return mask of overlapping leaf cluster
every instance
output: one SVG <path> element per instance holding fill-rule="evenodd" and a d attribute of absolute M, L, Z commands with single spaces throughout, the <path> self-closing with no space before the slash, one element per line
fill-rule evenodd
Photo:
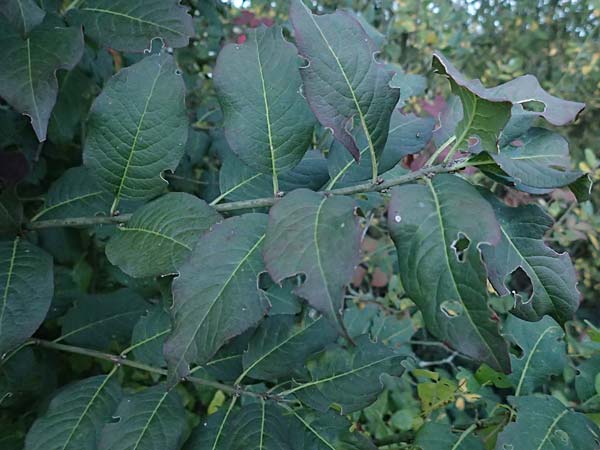
<path fill-rule="evenodd" d="M 561 326 L 575 314 L 579 300 L 575 273 L 568 256 L 550 249 L 542 238 L 552 222 L 536 204 L 514 208 L 457 172 L 473 166 L 498 183 L 536 195 L 567 186 L 582 200 L 588 188 L 586 176 L 570 167 L 567 143 L 558 133 L 532 125 L 537 118 L 559 126 L 575 120 L 584 105 L 549 96 L 532 77 L 523 77 L 490 89 L 464 77 L 440 54 L 434 54 L 433 68 L 450 80 L 456 110 L 433 121 L 405 111 L 407 96 L 418 94 L 423 84 L 394 65 L 379 61 L 373 31 L 347 10 L 317 16 L 299 0 L 290 1 L 290 40 L 279 25 L 251 29 L 243 42 L 224 45 L 211 75 L 219 103 L 223 130 L 212 130 L 211 144 L 190 123 L 207 115 L 186 107 L 186 88 L 195 83 L 184 78 L 172 50 L 187 46 L 195 31 L 187 9 L 174 0 L 141 2 L 86 0 L 59 12 L 31 1 L 3 1 L 0 22 L 0 95 L 6 103 L 2 118 L 17 124 L 26 114 L 34 134 L 2 137 L 3 155 L 25 154 L 28 166 L 36 167 L 40 149 L 71 167 L 54 175 L 40 205 L 24 204 L 21 185 L 43 186 L 31 171 L 25 180 L 8 180 L 0 198 L 0 389 L 0 402 L 33 392 L 18 375 L 24 367 L 44 367 L 38 348 L 84 354 L 114 363 L 105 374 L 82 377 L 49 395 L 49 402 L 38 410 L 22 444 L 7 432 L 6 442 L 31 450 L 188 449 L 374 449 L 376 443 L 347 420 L 374 403 L 387 384 L 415 365 L 407 342 L 413 330 L 392 314 L 370 316 L 346 303 L 347 288 L 360 261 L 370 210 L 387 209 L 387 228 L 397 251 L 397 273 L 408 298 L 419 308 L 427 331 L 460 354 L 482 365 L 497 378 L 504 372 L 512 391 L 510 422 L 497 437 L 498 448 L 597 448 L 599 428 L 552 397 L 532 395 L 566 364 Z M 74 259 L 57 248 L 73 237 L 61 227 L 88 225 L 85 251 L 109 261 L 106 278 L 97 277 L 78 258 L 77 283 L 95 294 L 79 293 L 62 269 Z M 434 420 L 419 429 L 414 443 L 422 448 L 482 448 L 470 431 L 458 435 Z M 193 178 L 198 152 L 215 144 L 221 166 L 214 192 L 187 188 Z M 430 161 L 449 146 L 447 161 L 411 172 L 401 164 L 404 157 L 420 152 L 441 132 L 450 136 Z M 218 389 L 222 397 L 200 422 L 194 417 L 187 383 Z M 438 379 L 419 385 L 425 412 L 448 400 Z M 151 385 L 137 390 L 123 383 L 122 366 L 154 374 Z M 530 100 L 545 104 L 542 113 L 523 109 Z M 521 292 L 510 283 L 517 273 L 527 280 Z M 507 306 L 503 314 L 490 308 L 499 295 Z M 160 51 L 147 51 L 156 37 L 164 43 Z M 39 149 L 34 155 L 23 151 L 32 139 Z M 100 290 L 89 287 L 96 277 L 106 283 Z M 80 154 L 55 156 L 69 147 L 66 142 Z M 330 142 L 325 155 L 315 141 Z M 72 91 L 89 93 L 76 100 Z M 531 410 L 540 416 L 532 426 Z"/>

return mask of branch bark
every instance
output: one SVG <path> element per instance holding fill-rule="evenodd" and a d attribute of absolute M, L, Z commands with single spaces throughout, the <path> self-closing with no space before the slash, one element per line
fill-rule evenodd
<path fill-rule="evenodd" d="M 381 192 L 398 185 L 411 182 L 440 173 L 451 173 L 476 165 L 463 158 L 444 164 L 427 167 L 393 178 L 374 183 L 368 182 L 346 187 L 323 191 L 328 195 L 351 195 L 370 192 Z M 126 223 L 131 217 L 131 213 L 114 216 L 101 216 L 43 220 L 31 222 L 25 225 L 25 228 L 30 230 L 59 227 L 82 227 L 103 224 L 115 224 Z M 219 212 L 227 212 L 271 206 L 276 202 L 277 198 L 273 197 L 266 197 L 214 205 L 215 210 Z"/>

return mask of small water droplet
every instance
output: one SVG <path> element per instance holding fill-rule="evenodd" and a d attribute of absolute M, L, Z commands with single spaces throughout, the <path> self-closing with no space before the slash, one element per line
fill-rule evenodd
<path fill-rule="evenodd" d="M 235 49 L 238 50 L 240 49 L 240 46 L 239 45 L 235 45 Z"/>
<path fill-rule="evenodd" d="M 396 223 L 400 223 L 402 219 L 400 215 L 396 215 L 394 218 L 394 219 Z"/>

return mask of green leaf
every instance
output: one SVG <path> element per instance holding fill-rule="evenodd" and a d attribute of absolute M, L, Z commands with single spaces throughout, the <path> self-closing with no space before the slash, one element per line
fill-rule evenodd
<path fill-rule="evenodd" d="M 219 175 L 219 184 L 221 196 L 231 201 L 238 201 L 273 196 L 272 179 L 269 175 L 259 173 L 247 166 L 231 152 L 224 151 L 223 162 Z M 283 192 L 288 192 L 300 188 L 305 188 L 318 191 L 328 180 L 327 161 L 320 152 L 308 150 L 297 166 L 289 171 L 279 174 L 279 189 Z"/>
<path fill-rule="evenodd" d="M 28 34 L 28 33 L 42 22 L 46 14 L 44 10 L 40 8 L 34 0 L 0 0 L 0 13 L 24 36 Z"/>
<path fill-rule="evenodd" d="M 290 314 L 294 315 L 300 312 L 302 308 L 301 301 L 293 292 L 294 288 L 299 284 L 292 279 L 282 281 L 281 285 L 274 284 L 264 291 L 264 293 L 271 306 L 269 310 L 269 316 Z"/>
<path fill-rule="evenodd" d="M 99 186 L 91 175 L 88 170 L 83 167 L 75 167 L 64 172 L 60 178 L 53 183 L 44 198 L 44 205 L 31 220 L 33 222 L 40 219 L 60 219 L 76 217 L 94 216 L 102 212 L 106 212 L 110 206 L 111 198 Z"/>
<path fill-rule="evenodd" d="M 332 412 L 315 417 L 302 410 L 289 410 L 276 405 L 262 401 L 245 406 L 241 409 L 217 413 L 209 416 L 208 420 L 197 428 L 186 446 L 186 450 L 340 450 L 373 450 L 377 449 L 363 436 L 349 431 L 350 423 L 344 418 Z"/>
<path fill-rule="evenodd" d="M 174 170 L 183 154 L 188 132 L 188 122 L 184 105 L 184 86 L 172 56 L 166 54 L 147 56 L 139 62 L 120 71 L 107 82 L 102 92 L 93 103 L 88 120 L 87 133 L 83 155 L 84 164 L 97 179 L 102 189 L 110 194 L 113 199 L 111 212 L 116 211 L 122 200 L 140 201 L 147 200 L 162 193 L 168 185 L 161 176 L 162 170 Z"/>
<path fill-rule="evenodd" d="M 589 359 L 584 361 L 577 366 L 577 375 L 575 378 L 575 387 L 578 397 L 581 402 L 585 402 L 595 396 L 600 394 L 600 354 L 596 354 Z"/>
<path fill-rule="evenodd" d="M 311 108 L 323 126 L 332 129 L 335 137 L 346 147 L 357 161 L 360 157 L 360 150 L 351 132 L 355 125 L 361 129 L 366 139 L 373 164 L 373 176 L 377 175 L 377 161 L 385 146 L 392 112 L 399 99 L 400 89 L 390 88 L 389 83 L 394 73 L 387 70 L 385 64 L 377 62 L 374 56 L 378 50 L 358 21 L 346 12 L 339 10 L 332 14 L 316 16 L 299 0 L 291 0 L 289 17 L 295 33 L 296 42 L 299 52 L 308 62 L 300 71 L 304 84 L 304 92 Z"/>
<path fill-rule="evenodd" d="M 0 235 L 7 234 L 15 234 L 20 230 L 23 219 L 23 206 L 20 201 L 15 188 L 5 188 L 0 194 Z"/>
<path fill-rule="evenodd" d="M 174 328 L 165 345 L 165 355 L 169 365 L 171 376 L 180 379 L 189 374 L 189 365 L 193 363 L 201 365 L 207 362 L 227 340 L 240 334 L 260 321 L 269 307 L 258 287 L 258 275 L 264 271 L 261 252 L 267 220 L 267 216 L 262 214 L 246 214 L 228 219 L 216 225 L 200 239 L 188 260 L 179 269 L 180 276 L 173 281 L 173 302 L 172 314 Z"/>
<path fill-rule="evenodd" d="M 506 125 L 510 117 L 512 107 L 512 103 L 504 98 L 497 99 L 486 94 L 486 90 L 479 80 L 468 80 L 448 61 L 440 53 L 434 53 L 432 66 L 436 72 L 447 77 L 450 82 L 452 93 L 460 98 L 462 105 L 463 115 L 454 132 L 456 138 L 455 147 L 478 153 L 482 150 L 492 154 L 498 153 L 500 135 L 502 130 Z M 462 147 L 466 144 L 467 148 Z"/>
<path fill-rule="evenodd" d="M 34 333 L 43 321 L 50 306 L 54 290 L 53 275 L 53 260 L 46 252 L 17 236 L 13 241 L 0 241 L 0 356 L 21 344 Z"/>
<path fill-rule="evenodd" d="M 275 181 L 279 173 L 293 168 L 299 163 L 310 144 L 315 119 L 301 94 L 301 79 L 298 70 L 299 63 L 295 47 L 283 39 L 282 30 L 278 25 L 268 28 L 263 26 L 249 31 L 244 44 L 229 44 L 220 51 L 214 72 L 214 82 L 224 114 L 225 135 L 232 149 L 245 164 L 263 173 L 272 173 Z"/>
<path fill-rule="evenodd" d="M 257 330 L 250 341 L 242 360 L 244 369 L 244 375 L 260 380 L 275 381 L 293 373 L 295 369 L 302 367 L 306 359 L 320 351 L 327 345 L 335 341 L 337 334 L 334 328 L 321 316 L 316 319 L 305 317 L 299 321 L 293 316 L 284 315 L 271 317 L 265 320 Z"/>
<path fill-rule="evenodd" d="M 158 384 L 122 399 L 112 416 L 119 420 L 105 425 L 99 439 L 98 450 L 179 450 L 186 427 L 186 416 L 184 407 L 178 394 L 174 389 L 168 390 L 164 384 Z"/>
<path fill-rule="evenodd" d="M 297 382 L 295 386 L 286 393 L 293 393 L 303 402 L 311 407 L 320 411 L 326 411 L 333 405 L 344 414 L 348 414 L 366 407 L 375 401 L 383 389 L 381 376 L 386 373 L 392 376 L 400 376 L 405 371 L 402 362 L 405 358 L 405 354 L 394 349 L 371 341 L 369 335 L 363 335 L 356 339 L 355 345 L 346 349 L 339 346 L 331 347 L 315 359 L 307 363 L 307 367 L 310 373 L 310 380 L 301 383 Z"/>
<path fill-rule="evenodd" d="M 396 109 L 391 116 L 388 137 L 378 165 L 378 171 L 380 175 L 393 168 L 407 155 L 417 153 L 423 149 L 431 139 L 435 122 L 434 118 L 421 118 L 412 114 L 404 114 Z M 371 176 L 370 164 L 371 158 L 368 145 L 363 137 L 357 140 L 360 150 L 362 160 L 359 164 L 347 153 L 339 142 L 334 142 L 328 156 L 328 165 L 331 182 L 327 185 L 328 189 L 347 186 L 357 182 L 368 180 Z"/>
<path fill-rule="evenodd" d="M 60 391 L 51 401 L 45 414 L 36 420 L 26 436 L 25 450 L 68 450 L 97 449 L 97 439 L 105 423 L 109 421 L 121 397 L 121 388 L 112 374 L 96 376 L 75 382 Z"/>
<path fill-rule="evenodd" d="M 527 205 L 514 208 L 506 205 L 491 195 L 487 195 L 499 221 L 502 237 L 499 243 L 493 247 L 485 245 L 482 250 L 490 281 L 500 295 L 510 294 L 512 288 L 508 286 L 507 280 L 513 272 L 520 268 L 529 279 L 528 283 L 532 288 L 532 294 L 514 293 L 516 304 L 514 312 L 517 316 L 530 321 L 536 321 L 548 313 L 561 323 L 571 319 L 578 307 L 580 295 L 577 289 L 577 277 L 569 255 L 565 253 L 559 254 L 545 244 L 544 235 L 553 226 L 553 221 L 538 205 Z"/>
<path fill-rule="evenodd" d="M 138 294 L 132 290 L 125 288 L 111 293 L 82 296 L 60 321 L 62 325 L 62 335 L 60 340 L 64 340 L 70 344 L 102 350 L 108 350 L 113 340 L 122 345 L 130 342 L 132 330 L 140 317 L 152 307 Z"/>
<path fill-rule="evenodd" d="M 567 365 L 566 347 L 564 341 L 564 332 L 554 320 L 547 316 L 536 322 L 528 322 L 513 316 L 509 316 L 503 328 L 503 334 L 512 342 L 519 346 L 523 354 L 518 357 L 511 354 L 511 361 L 512 373 L 507 376 L 515 387 L 515 396 L 532 394 L 553 376 L 561 374 Z"/>
<path fill-rule="evenodd" d="M 420 428 L 415 439 L 415 444 L 422 450 L 484 450 L 483 443 L 472 434 L 474 428 L 468 428 L 464 432 L 460 433 L 453 432 L 450 426 L 446 424 L 437 422 L 428 422 Z"/>
<path fill-rule="evenodd" d="M 406 73 L 402 67 L 394 64 L 388 64 L 388 68 L 395 72 L 389 83 L 390 87 L 400 89 L 400 97 L 396 108 L 402 108 L 411 97 L 423 95 L 427 87 L 427 78 L 421 75 Z"/>
<path fill-rule="evenodd" d="M 132 330 L 131 345 L 129 348 L 133 354 L 135 360 L 154 366 L 161 367 L 166 366 L 166 362 L 163 355 L 163 346 L 166 339 L 171 330 L 170 315 L 161 308 L 154 308 L 146 314 L 140 317 Z"/>
<path fill-rule="evenodd" d="M 165 45 L 174 48 L 188 46 L 189 38 L 194 35 L 194 31 L 191 17 L 187 12 L 188 8 L 180 5 L 180 0 L 86 0 L 76 8 L 68 11 L 67 18 L 71 24 L 83 25 L 86 35 L 99 42 L 104 46 L 127 52 L 141 52 L 151 46 L 151 39 L 160 38 Z"/>
<path fill-rule="evenodd" d="M 478 80 L 469 80 L 462 74 L 439 52 L 434 52 L 432 67 L 439 73 L 449 78 L 453 93 L 460 97 L 463 107 L 463 118 L 456 129 L 457 145 L 461 144 L 471 137 L 478 138 L 481 148 L 491 154 L 498 153 L 498 143 L 500 133 L 507 123 L 510 116 L 513 105 L 522 104 L 533 101 L 543 103 L 544 111 L 535 114 L 544 118 L 553 125 L 562 126 L 574 121 L 586 105 L 582 103 L 567 101 L 550 95 L 541 87 L 537 79 L 531 75 L 522 76 L 493 88 L 487 88 Z"/>
<path fill-rule="evenodd" d="M 435 410 L 450 403 L 455 397 L 457 386 L 454 382 L 445 378 L 441 378 L 426 382 L 422 382 L 417 385 L 417 390 L 418 396 L 421 402 L 421 406 L 424 414 L 429 415 Z M 417 376 L 417 371 L 416 370 L 412 372 Z M 435 371 L 432 373 L 438 375 Z"/>
<path fill-rule="evenodd" d="M 580 413 L 576 413 L 564 407 L 562 403 L 554 397 L 546 395 L 541 396 L 509 397 L 509 401 L 517 410 L 517 421 L 508 425 L 499 435 L 496 448 L 500 449 L 523 450 L 596 450 L 600 445 L 600 431 L 597 426 L 584 415 Z"/>
<path fill-rule="evenodd" d="M 526 133 L 500 149 L 499 153 L 491 156 L 504 172 L 513 178 L 519 183 L 536 188 L 555 188 L 567 186 L 581 177 L 582 173 L 577 170 L 572 170 L 567 141 L 557 133 L 541 128 L 532 128 Z M 485 169 L 485 166 L 479 168 Z"/>
<path fill-rule="evenodd" d="M 167 194 L 143 206 L 134 212 L 130 220 L 125 224 L 119 227 L 106 246 L 106 254 L 110 262 L 117 266 L 127 274 L 136 278 L 176 273 L 179 267 L 191 252 L 196 242 L 208 229 L 222 218 L 218 213 L 201 199 L 186 193 L 177 192 Z"/>
<path fill-rule="evenodd" d="M 18 111 L 29 116 L 34 130 L 39 141 L 45 141 L 49 119 L 56 100 L 58 88 L 55 72 L 59 69 L 71 70 L 81 58 L 83 51 L 83 34 L 80 28 L 66 28 L 59 20 L 48 18 L 31 32 L 25 40 L 1 15 L 0 17 L 0 59 L 4 62 L 0 74 L 0 96 Z"/>
<path fill-rule="evenodd" d="M 397 249 L 401 281 L 408 295 L 417 305 L 421 311 L 428 330 L 438 338 L 448 343 L 461 352 L 504 372 L 508 371 L 510 366 L 506 344 L 498 332 L 498 324 L 492 320 L 492 313 L 488 307 L 487 278 L 485 268 L 481 260 L 480 249 L 482 244 L 496 244 L 500 240 L 501 232 L 492 208 L 471 184 L 454 175 L 438 175 L 424 185 L 413 184 L 401 186 L 393 190 L 388 212 L 389 229 Z M 476 221 L 464 211 L 477 211 Z"/>
<path fill-rule="evenodd" d="M 355 268 L 359 261 L 360 241 L 360 229 L 353 211 L 355 204 L 351 197 L 331 197 L 300 188 L 292 192 L 279 201 L 270 210 L 269 223 L 264 251 L 264 257 L 267 270 L 276 283 L 298 274 L 304 274 L 306 278 L 303 284 L 294 291 L 295 294 L 307 300 L 309 304 L 320 312 L 343 332 L 344 328 L 341 318 L 345 288 L 351 279 Z"/>

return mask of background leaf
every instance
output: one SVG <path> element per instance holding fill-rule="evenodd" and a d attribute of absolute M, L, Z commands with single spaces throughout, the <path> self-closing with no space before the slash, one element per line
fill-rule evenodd
<path fill-rule="evenodd" d="M 45 11 L 38 6 L 35 0 L 2 0 L 0 3 L 0 11 L 11 24 L 24 36 L 28 34 L 31 30 L 41 23 L 45 16 Z"/>

